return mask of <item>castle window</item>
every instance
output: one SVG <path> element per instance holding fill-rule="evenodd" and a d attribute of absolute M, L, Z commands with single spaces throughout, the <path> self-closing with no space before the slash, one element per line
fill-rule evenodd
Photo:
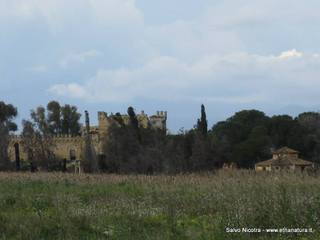
<path fill-rule="evenodd" d="M 70 160 L 76 160 L 76 153 L 74 149 L 71 149 L 70 152 Z"/>

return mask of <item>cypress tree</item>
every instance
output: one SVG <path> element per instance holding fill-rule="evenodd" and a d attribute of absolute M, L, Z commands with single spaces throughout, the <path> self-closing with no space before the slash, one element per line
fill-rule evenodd
<path fill-rule="evenodd" d="M 201 108 L 201 117 L 202 118 L 198 119 L 197 126 L 197 130 L 204 136 L 206 136 L 208 131 L 207 121 L 205 109 L 205 107 L 202 103 Z"/>
<path fill-rule="evenodd" d="M 136 130 L 138 130 L 139 127 L 137 118 L 135 113 L 133 107 L 130 106 L 127 111 L 127 112 L 129 116 L 129 124 Z"/>
<path fill-rule="evenodd" d="M 129 116 L 129 125 L 132 129 L 139 142 L 140 144 L 141 142 L 141 137 L 139 127 L 139 123 L 136 115 L 134 111 L 133 107 L 130 106 L 127 111 L 127 112 Z"/>

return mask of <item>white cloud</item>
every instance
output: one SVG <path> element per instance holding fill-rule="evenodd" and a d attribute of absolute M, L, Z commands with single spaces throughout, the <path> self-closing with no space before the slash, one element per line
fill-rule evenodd
<path fill-rule="evenodd" d="M 320 60 L 312 55 L 304 55 L 295 51 L 288 51 L 279 55 L 298 55 L 301 60 L 287 63 L 286 58 L 275 56 L 264 56 L 241 53 L 230 54 L 221 56 L 208 56 L 192 63 L 187 63 L 171 57 L 160 57 L 152 60 L 141 67 L 132 69 L 99 70 L 95 76 L 83 84 L 76 86 L 83 93 L 76 96 L 70 86 L 76 84 L 66 85 L 62 84 L 51 88 L 51 92 L 66 96 L 72 96 L 93 101 L 133 101 L 137 99 L 146 99 L 188 101 L 197 101 L 204 100 L 220 102 L 240 102 L 244 103 L 288 101 L 290 103 L 296 100 L 300 102 L 309 101 L 313 98 L 313 94 L 307 95 L 314 92 L 320 85 L 317 79 L 320 72 Z M 312 69 L 308 68 L 311 63 L 315 67 Z"/>
<path fill-rule="evenodd" d="M 86 98 L 87 96 L 86 90 L 81 86 L 75 83 L 71 83 L 73 84 L 57 84 L 53 86 L 49 89 L 49 92 L 51 92 L 59 96 L 66 96 L 66 95 L 72 98 Z"/>
<path fill-rule="evenodd" d="M 63 67 L 67 67 L 72 64 L 83 63 L 90 59 L 94 59 L 95 58 L 103 55 L 102 53 L 96 50 L 91 50 L 87 51 L 79 53 L 75 53 L 69 54 L 63 58 L 60 62 L 60 65 Z"/>
<path fill-rule="evenodd" d="M 281 53 L 279 56 L 280 59 L 285 59 L 298 57 L 302 57 L 303 55 L 303 53 L 301 52 L 299 52 L 295 49 L 291 49 L 293 50 L 286 51 Z"/>

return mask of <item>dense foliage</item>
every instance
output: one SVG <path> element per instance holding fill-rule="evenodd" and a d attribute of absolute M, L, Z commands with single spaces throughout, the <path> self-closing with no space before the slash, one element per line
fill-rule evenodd
<path fill-rule="evenodd" d="M 147 129 L 140 127 L 135 113 L 132 107 L 128 107 L 129 124 L 124 124 L 120 114 L 118 113 L 113 116 L 113 121 L 106 134 L 103 139 L 103 148 L 106 156 L 100 160 L 100 167 L 102 171 L 122 173 L 128 173 L 132 172 L 141 173 L 145 173 L 162 172 L 164 168 L 165 152 L 163 151 L 164 143 L 166 139 L 166 135 L 164 131 L 147 128 Z"/>
<path fill-rule="evenodd" d="M 215 158 L 222 162 L 235 162 L 242 167 L 253 167 L 254 163 L 270 157 L 271 151 L 273 149 L 279 148 L 283 146 L 287 146 L 300 151 L 302 157 L 320 164 L 320 113 L 308 112 L 301 114 L 296 118 L 286 115 L 268 117 L 262 112 L 255 110 L 245 110 L 237 113 L 226 121 L 220 122 L 214 125 L 210 133 L 214 148 Z"/>
<path fill-rule="evenodd" d="M 79 122 L 81 115 L 78 111 L 76 106 L 72 106 L 68 104 L 61 106 L 59 102 L 55 101 L 52 101 L 48 103 L 46 108 L 40 106 L 35 109 L 31 111 L 31 117 L 33 122 L 37 124 L 39 130 L 43 133 L 71 135 L 79 135 L 81 126 Z"/>

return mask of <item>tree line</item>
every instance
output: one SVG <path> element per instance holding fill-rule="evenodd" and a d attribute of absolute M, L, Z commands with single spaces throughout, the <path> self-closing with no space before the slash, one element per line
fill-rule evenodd
<path fill-rule="evenodd" d="M 279 115 L 270 117 L 258 110 L 243 110 L 236 113 L 224 121 L 219 122 L 208 128 L 205 106 L 201 105 L 199 118 L 191 130 L 181 130 L 176 134 L 171 134 L 159 129 L 155 129 L 150 126 L 146 128 L 140 126 L 133 107 L 129 107 L 127 111 L 129 118 L 129 123 L 125 124 L 119 112 L 112 115 L 113 121 L 106 135 L 101 137 L 104 156 L 97 156 L 97 164 L 94 171 L 113 173 L 138 173 L 142 174 L 165 173 L 176 173 L 206 171 L 221 168 L 224 163 L 235 163 L 241 168 L 253 168 L 254 164 L 267 159 L 271 157 L 271 150 L 284 146 L 290 147 L 300 151 L 302 157 L 316 163 L 320 163 L 320 114 L 316 112 L 305 112 L 294 118 L 288 115 Z M 61 159 L 57 159 L 51 151 L 52 137 L 56 134 L 80 135 L 81 125 L 79 121 L 81 116 L 76 106 L 67 105 L 61 106 L 57 101 L 51 101 L 45 107 L 39 107 L 31 111 L 30 120 L 23 120 L 22 136 L 24 149 L 28 154 L 28 160 L 32 168 L 39 166 L 48 170 L 65 170 L 65 166 L 61 165 Z M 17 114 L 17 110 L 13 105 L 0 102 L 0 149 L 1 169 L 8 169 L 10 164 L 7 153 L 10 132 L 17 130 L 17 126 L 13 121 Z M 91 159 L 85 159 L 88 163 Z M 92 167 L 87 170 L 92 171 Z"/>

